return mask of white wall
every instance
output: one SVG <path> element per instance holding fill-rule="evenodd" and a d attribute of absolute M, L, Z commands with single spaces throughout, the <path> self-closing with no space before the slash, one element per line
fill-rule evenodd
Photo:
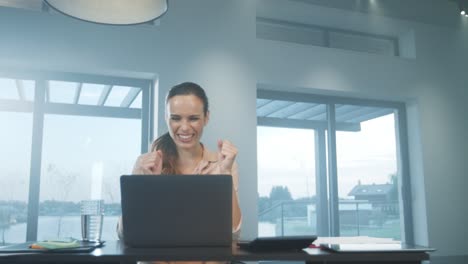
<path fill-rule="evenodd" d="M 121 74 L 132 76 L 160 76 L 160 104 L 168 88 L 174 84 L 188 80 L 197 82 L 206 88 L 211 101 L 212 118 L 203 140 L 210 148 L 214 148 L 217 137 L 230 138 L 240 148 L 239 163 L 241 168 L 240 193 L 244 220 L 243 237 L 252 237 L 256 235 L 257 216 L 256 115 L 255 109 L 256 83 L 263 83 L 286 87 L 298 87 L 321 93 L 337 93 L 344 95 L 407 101 L 409 109 L 411 166 L 416 236 L 417 241 L 438 248 L 435 255 L 444 256 L 466 255 L 468 251 L 467 207 L 468 197 L 465 193 L 468 186 L 467 172 L 468 142 L 465 137 L 468 126 L 465 115 L 468 110 L 464 59 L 468 59 L 468 40 L 467 27 L 460 31 L 323 8 L 313 9 L 317 16 L 296 12 L 296 17 L 314 19 L 325 18 L 318 22 L 365 29 L 370 32 L 391 32 L 399 34 L 413 34 L 416 42 L 416 59 L 391 58 L 345 51 L 260 40 L 255 40 L 255 2 L 250 0 L 199 0 L 195 1 L 171 0 L 169 12 L 163 17 L 160 26 L 116 27 L 91 24 L 59 16 L 5 8 L 0 8 L 0 67 L 33 68 L 98 73 Z M 297 3 L 283 10 L 298 12 L 303 8 Z M 159 132 L 165 131 L 162 112 L 159 117 Z M 288 1 L 270 1 L 271 5 L 286 3 Z"/>

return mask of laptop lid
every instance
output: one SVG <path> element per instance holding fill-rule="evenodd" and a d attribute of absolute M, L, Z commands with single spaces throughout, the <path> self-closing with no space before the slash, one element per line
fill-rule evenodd
<path fill-rule="evenodd" d="M 127 246 L 134 247 L 168 247 L 191 246 L 231 246 L 232 240 L 232 177 L 228 175 L 124 175 L 120 177 L 121 191 L 121 199 L 124 241 Z"/>

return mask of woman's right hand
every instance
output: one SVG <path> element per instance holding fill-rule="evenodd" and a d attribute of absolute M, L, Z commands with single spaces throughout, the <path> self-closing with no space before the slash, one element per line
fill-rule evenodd
<path fill-rule="evenodd" d="M 163 161 L 163 155 L 160 149 L 159 151 L 150 152 L 139 156 L 134 166 L 132 174 L 161 174 Z"/>

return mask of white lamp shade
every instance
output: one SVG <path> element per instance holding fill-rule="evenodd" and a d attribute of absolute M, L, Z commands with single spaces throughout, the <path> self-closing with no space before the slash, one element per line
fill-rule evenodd
<path fill-rule="evenodd" d="M 127 25 L 143 23 L 151 21 L 163 15 L 167 10 L 167 0 L 46 0 L 47 4 L 48 4 L 55 9 L 67 15 L 86 21 L 105 24 L 120 25 Z"/>

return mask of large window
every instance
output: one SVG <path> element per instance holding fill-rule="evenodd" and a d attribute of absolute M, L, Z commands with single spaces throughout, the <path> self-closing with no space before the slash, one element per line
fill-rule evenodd
<path fill-rule="evenodd" d="M 405 123 L 404 115 L 405 111 L 404 104 L 391 102 L 363 100 L 259 90 L 257 101 L 257 107 L 259 222 L 259 236 L 307 235 L 316 234 L 323 236 L 369 236 L 389 238 L 411 242 L 411 224 L 409 219 L 412 215 L 402 213 L 410 211 L 410 204 L 401 198 L 408 194 L 400 193 L 401 186 L 408 184 L 407 159 Z"/>
<path fill-rule="evenodd" d="M 79 201 L 86 199 L 105 199 L 105 219 L 103 227 L 103 240 L 116 239 L 115 227 L 120 210 L 119 176 L 130 173 L 136 156 L 147 150 L 152 134 L 151 129 L 152 97 L 154 92 L 153 81 L 147 80 L 78 74 L 50 73 L 13 74 L 9 73 L 0 77 L 0 121 L 3 125 L 0 134 L 1 149 L 0 178 L 3 186 L 0 195 L 0 245 L 39 239 L 47 239 L 61 237 L 80 237 Z"/>

